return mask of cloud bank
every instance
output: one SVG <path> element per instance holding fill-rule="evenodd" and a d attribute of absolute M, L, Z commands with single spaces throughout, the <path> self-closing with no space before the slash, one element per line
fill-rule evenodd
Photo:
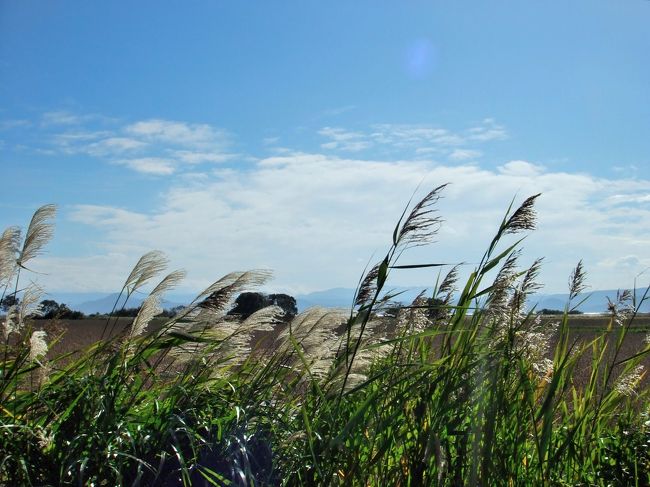
<path fill-rule="evenodd" d="M 524 263 L 545 256 L 541 279 L 547 292 L 565 292 L 569 273 L 578 260 L 583 258 L 593 290 L 632 286 L 634 277 L 650 265 L 650 179 L 605 179 L 590 175 L 551 170 L 533 161 L 511 160 L 490 168 L 476 164 L 492 143 L 509 137 L 506 129 L 490 118 L 459 132 L 435 126 L 380 124 L 353 130 L 333 126 L 315 130 L 320 139 L 311 151 L 280 147 L 281 136 L 262 141 L 267 155 L 232 155 L 232 133 L 209 125 L 154 119 L 89 128 L 78 118 L 59 113 L 43 119 L 48 128 L 58 126 L 50 147 L 57 155 L 82 154 L 166 181 L 155 198 L 127 207 L 100 206 L 90 201 L 75 202 L 65 216 L 72 224 L 92 227 L 103 239 L 87 257 L 40 257 L 39 270 L 49 275 L 41 279 L 48 289 L 62 291 L 116 290 L 140 254 L 155 248 L 168 253 L 174 265 L 188 270 L 187 290 L 196 291 L 227 272 L 252 268 L 271 268 L 276 272 L 275 289 L 298 293 L 340 286 L 353 288 L 367 263 L 387 250 L 394 226 L 414 189 L 420 197 L 435 185 L 450 183 L 438 208 L 444 222 L 436 243 L 403 256 L 403 262 L 467 262 L 467 272 L 479 260 L 513 198 L 516 205 L 531 194 L 542 193 L 538 201 L 539 228 L 524 241 Z M 435 274 L 394 273 L 392 284 L 430 286 L 435 280 Z M 388 149 L 375 158 L 372 149 Z"/>

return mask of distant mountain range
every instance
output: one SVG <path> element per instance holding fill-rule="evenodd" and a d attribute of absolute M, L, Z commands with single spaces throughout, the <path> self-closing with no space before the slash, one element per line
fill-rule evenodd
<path fill-rule="evenodd" d="M 320 291 L 304 295 L 296 296 L 299 310 L 315 305 L 334 307 L 350 308 L 356 290 L 347 288 L 335 288 L 328 290 Z M 580 305 L 575 309 L 585 313 L 603 313 L 608 311 L 608 298 L 615 302 L 618 290 L 601 290 L 581 294 L 572 300 L 572 306 Z M 569 294 L 535 294 L 529 298 L 529 306 L 535 306 L 537 310 L 548 309 L 563 310 L 569 299 Z M 394 291 L 402 293 L 395 299 L 401 302 L 406 303 L 412 302 L 424 288 L 395 288 Z M 650 312 L 650 298 L 641 305 L 640 312 Z M 638 300 L 646 289 L 637 289 L 636 294 Z"/>
<path fill-rule="evenodd" d="M 47 297 L 61 303 L 65 303 L 72 309 L 81 311 L 86 314 L 99 313 L 110 313 L 118 298 L 118 294 L 92 293 L 52 293 Z M 312 306 L 319 306 L 350 309 L 355 291 L 350 288 L 334 288 L 295 296 L 298 308 L 301 311 Z M 612 300 L 616 299 L 617 290 L 603 290 L 586 293 L 573 300 L 574 305 L 581 302 L 586 296 L 588 298 L 578 306 L 578 310 L 587 313 L 601 313 L 607 311 L 608 297 Z M 529 299 L 529 305 L 536 305 L 536 309 L 554 309 L 563 310 L 568 300 L 568 294 L 536 294 Z M 190 303 L 196 296 L 188 294 L 171 294 L 162 306 L 167 309 Z M 395 299 L 405 303 L 411 302 L 424 288 L 408 287 L 410 288 L 392 288 L 395 292 L 402 293 Z M 132 296 L 126 306 L 131 308 L 140 306 L 146 295 Z M 641 312 L 650 312 L 650 299 L 641 306 Z M 638 289 L 636 294 L 639 299 L 642 295 L 644 290 Z M 118 304 L 118 309 L 124 304 L 121 300 Z"/>
<path fill-rule="evenodd" d="M 50 293 L 46 299 L 52 299 L 60 303 L 65 303 L 71 309 L 80 311 L 86 314 L 99 313 L 109 313 L 114 309 L 121 309 L 124 305 L 128 308 L 135 308 L 140 306 L 146 297 L 146 294 L 132 296 L 126 304 L 124 295 L 118 301 L 119 293 L 110 294 L 102 293 Z M 170 299 L 166 299 L 161 303 L 165 309 L 169 309 L 190 303 L 194 297 L 189 295 L 177 295 Z"/>

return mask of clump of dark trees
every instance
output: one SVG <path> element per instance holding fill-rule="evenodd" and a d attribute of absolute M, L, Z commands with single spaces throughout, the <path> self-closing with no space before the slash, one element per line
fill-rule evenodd
<path fill-rule="evenodd" d="M 40 302 L 38 308 L 40 312 L 34 315 L 34 319 L 84 319 L 86 316 L 83 312 L 70 309 L 64 302 L 60 304 L 53 300 L 46 299 Z M 5 297 L 0 303 L 0 310 L 4 312 L 8 311 L 11 306 L 20 306 L 20 299 L 11 294 Z"/>
<path fill-rule="evenodd" d="M 283 320 L 289 321 L 298 314 L 296 299 L 286 294 L 267 294 L 256 292 L 243 292 L 236 299 L 233 307 L 228 314 L 231 315 L 237 315 L 244 319 L 248 318 L 253 313 L 265 307 L 275 305 L 279 307 L 284 311 Z"/>
<path fill-rule="evenodd" d="M 536 313 L 540 315 L 563 315 L 564 311 L 562 310 L 554 309 L 542 308 L 544 309 L 537 310 Z M 583 314 L 583 312 L 578 310 L 569 310 L 568 313 L 570 315 L 578 315 Z"/>

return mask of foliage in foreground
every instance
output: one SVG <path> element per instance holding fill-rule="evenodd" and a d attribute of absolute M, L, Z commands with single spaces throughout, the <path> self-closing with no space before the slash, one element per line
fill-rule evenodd
<path fill-rule="evenodd" d="M 0 283 L 5 293 L 21 294 L 20 304 L 9 309 L 4 319 L 0 367 L 0 484 L 19 485 L 643 485 L 650 483 L 650 426 L 646 388 L 639 387 L 650 345 L 640 340 L 637 353 L 622 357 L 622 345 L 629 334 L 639 306 L 646 298 L 622 293 L 612 307 L 611 321 L 603 333 L 586 343 L 570 339 L 568 323 L 571 301 L 554 326 L 542 323 L 534 311 L 526 311 L 526 297 L 537 288 L 538 260 L 522 271 L 517 268 L 520 240 L 503 244 L 501 240 L 535 228 L 534 195 L 515 210 L 509 209 L 479 264 L 460 288 L 457 284 L 458 267 L 451 268 L 429 296 L 422 295 L 409 306 L 397 307 L 386 285 L 390 272 L 417 267 L 443 268 L 442 264 L 400 266 L 396 260 L 408 248 L 426 243 L 441 226 L 434 207 L 443 188 L 439 186 L 406 213 L 395 228 L 389 252 L 362 278 L 351 313 L 313 307 L 278 329 L 283 310 L 273 305 L 244 318 L 229 313 L 236 295 L 261 284 L 270 276 L 264 271 L 234 272 L 217 281 L 162 327 L 147 327 L 158 311 L 161 296 L 184 276 L 180 271 L 169 273 L 152 290 L 127 332 L 115 334 L 116 319 L 108 317 L 103 340 L 79 355 L 48 357 L 48 337 L 30 321 L 41 294 L 32 284 L 20 290 L 20 273 L 51 237 L 54 207 L 39 208 L 22 240 L 20 228 L 11 227 L 2 234 L 0 245 Z M 127 279 L 121 292 L 128 298 L 164 271 L 166 261 L 159 252 L 143 255 Z M 584 286 L 583 266 L 579 263 L 569 280 L 572 301 Z M 581 384 L 575 381 L 578 369 L 589 378 Z M 251 348 L 264 333 L 263 347 Z"/>

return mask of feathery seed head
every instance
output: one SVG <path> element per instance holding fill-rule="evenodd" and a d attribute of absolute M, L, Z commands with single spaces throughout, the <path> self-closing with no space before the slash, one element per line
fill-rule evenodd
<path fill-rule="evenodd" d="M 438 289 L 438 295 L 449 295 L 453 294 L 456 290 L 456 284 L 458 280 L 458 271 L 459 265 L 454 265 L 456 266 L 452 267 L 443 280 Z"/>
<path fill-rule="evenodd" d="M 159 314 L 163 311 L 161 307 L 158 294 L 154 294 L 152 293 L 145 299 L 132 324 L 129 337 L 132 339 L 142 334 L 145 330 L 147 326 L 155 316 Z"/>
<path fill-rule="evenodd" d="M 21 235 L 21 228 L 14 226 L 5 229 L 0 239 L 0 286 L 6 286 L 11 280 L 16 272 L 18 251 L 20 245 Z"/>
<path fill-rule="evenodd" d="M 201 308 L 210 309 L 217 313 L 223 314 L 226 308 L 231 302 L 236 295 L 248 288 L 255 288 L 264 284 L 272 277 L 272 272 L 268 270 L 252 270 L 243 272 L 234 272 L 226 275 L 214 283 L 201 293 L 195 300 L 204 299 L 196 305 Z"/>
<path fill-rule="evenodd" d="M 632 298 L 632 294 L 630 290 L 619 291 L 617 293 L 616 301 L 612 302 L 608 297 L 608 309 L 617 325 L 622 326 L 624 321 L 634 312 L 634 308 L 631 302 Z"/>
<path fill-rule="evenodd" d="M 494 315 L 505 313 L 508 308 L 508 303 L 516 276 L 516 269 L 517 261 L 520 255 L 520 251 L 515 249 L 508 257 L 497 274 L 492 285 L 492 289 L 488 297 L 487 305 L 489 314 Z"/>
<path fill-rule="evenodd" d="M 369 303 L 374 296 L 377 290 L 377 279 L 381 263 L 377 263 L 371 268 L 365 276 L 359 287 L 355 301 L 355 306 L 362 306 Z"/>
<path fill-rule="evenodd" d="M 18 331 L 24 326 L 25 318 L 32 316 L 37 316 L 41 315 L 42 311 L 39 304 L 43 295 L 43 291 L 40 287 L 33 283 L 30 283 L 25 289 L 22 298 L 18 306 L 17 325 L 16 331 Z"/>
<path fill-rule="evenodd" d="M 125 282 L 124 287 L 127 291 L 130 294 L 137 290 L 158 274 L 164 270 L 168 264 L 168 260 L 162 252 L 154 250 L 146 253 L 139 259 Z"/>
<path fill-rule="evenodd" d="M 166 292 L 172 289 L 178 285 L 185 277 L 186 273 L 182 270 L 175 270 L 163 278 L 158 285 L 154 288 L 150 294 L 154 294 L 160 296 Z"/>
<path fill-rule="evenodd" d="M 552 360 L 548 358 L 543 358 L 541 361 L 533 362 L 532 367 L 533 371 L 538 378 L 539 379 L 549 383 L 551 382 L 554 370 L 554 364 Z"/>
<path fill-rule="evenodd" d="M 17 265 L 24 267 L 25 263 L 36 256 L 40 254 L 42 249 L 48 241 L 53 237 L 54 227 L 52 220 L 56 214 L 56 205 L 48 204 L 37 209 L 32 218 L 26 233 L 24 242 L 17 261 Z"/>
<path fill-rule="evenodd" d="M 637 386 L 645 374 L 643 365 L 638 365 L 627 373 L 620 376 L 615 384 L 615 388 L 618 393 L 625 396 L 634 396 L 638 395 L 636 390 Z"/>
<path fill-rule="evenodd" d="M 569 300 L 571 300 L 581 293 L 586 289 L 586 275 L 583 264 L 582 260 L 580 260 L 571 274 L 569 278 Z"/>
<path fill-rule="evenodd" d="M 543 286 L 536 281 L 541 267 L 542 258 L 540 258 L 535 260 L 525 273 L 520 284 L 513 292 L 510 302 L 510 307 L 516 312 L 521 313 L 523 312 L 527 297 Z"/>
<path fill-rule="evenodd" d="M 536 212 L 534 208 L 535 200 L 539 197 L 541 193 L 528 197 L 512 215 L 505 224 L 504 230 L 504 234 L 515 234 L 527 230 L 534 230 L 536 226 Z"/>
<path fill-rule="evenodd" d="M 8 308 L 6 314 L 5 319 L 3 323 L 3 335 L 6 342 L 9 336 L 13 333 L 19 331 L 19 309 L 17 305 L 13 305 Z"/>
<path fill-rule="evenodd" d="M 30 338 L 30 348 L 29 357 L 30 361 L 34 361 L 41 357 L 46 355 L 48 351 L 48 346 L 46 340 L 47 335 L 45 331 L 41 330 L 38 330 L 33 332 Z"/>
<path fill-rule="evenodd" d="M 250 332 L 255 331 L 274 331 L 274 326 L 281 322 L 281 318 L 284 316 L 284 311 L 281 307 L 274 305 L 263 308 L 253 313 L 242 322 L 240 329 Z"/>
<path fill-rule="evenodd" d="M 407 218 L 401 228 L 396 242 L 408 246 L 414 246 L 423 245 L 430 242 L 432 238 L 438 231 L 442 223 L 442 219 L 433 215 L 435 211 L 431 208 L 440 200 L 440 193 L 447 185 L 441 185 L 434 189 L 415 205 Z"/>

